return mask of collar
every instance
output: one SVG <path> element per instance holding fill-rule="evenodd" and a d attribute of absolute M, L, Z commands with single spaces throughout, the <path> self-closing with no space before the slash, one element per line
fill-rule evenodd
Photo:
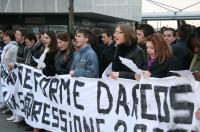
<path fill-rule="evenodd" d="M 83 47 L 77 52 L 82 53 L 83 53 L 89 49 L 90 47 L 91 49 L 91 45 L 89 44 L 88 44 Z"/>

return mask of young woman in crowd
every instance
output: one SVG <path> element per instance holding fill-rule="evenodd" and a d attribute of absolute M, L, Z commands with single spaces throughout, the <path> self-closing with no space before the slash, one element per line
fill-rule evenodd
<path fill-rule="evenodd" d="M 154 77 L 161 78 L 170 76 L 175 75 L 169 71 L 174 70 L 180 70 L 182 67 L 181 63 L 172 53 L 171 49 L 165 40 L 162 34 L 160 33 L 155 33 L 155 34 L 148 36 L 146 42 L 147 51 L 148 65 L 148 71 L 143 71 L 144 77 Z"/>
<path fill-rule="evenodd" d="M 38 63 L 37 68 L 38 69 L 42 70 L 43 74 L 47 76 L 54 76 L 56 72 L 55 63 L 55 58 L 57 51 L 57 39 L 56 34 L 52 31 L 48 31 L 44 33 L 43 43 L 45 48 L 42 54 L 39 59 Z M 34 127 L 34 132 L 39 132 L 39 130 L 39 129 L 35 128 Z M 40 130 L 41 131 L 46 131 L 44 130 Z"/>
<path fill-rule="evenodd" d="M 52 31 L 48 31 L 44 33 L 44 38 L 43 43 L 45 48 L 39 59 L 39 62 L 41 63 L 38 63 L 37 68 L 42 70 L 43 74 L 47 76 L 54 76 L 55 74 L 55 57 L 57 50 L 57 41 L 56 34 Z"/>
<path fill-rule="evenodd" d="M 73 45 L 68 34 L 69 33 L 62 32 L 60 33 L 58 33 L 57 38 L 58 45 L 58 49 L 59 49 L 56 55 L 55 60 L 56 74 L 60 75 L 61 74 L 68 74 L 70 69 L 71 63 L 72 63 L 74 50 L 75 50 Z"/>
<path fill-rule="evenodd" d="M 123 64 L 122 63 L 119 58 L 120 57 L 126 58 L 131 60 L 136 64 L 138 68 L 143 69 L 145 69 L 146 65 L 145 53 L 144 52 L 137 44 L 137 38 L 136 33 L 130 25 L 121 23 L 116 27 L 114 35 L 117 47 L 114 54 L 114 58 L 112 64 L 112 69 L 111 78 L 115 79 L 120 78 L 122 78 L 135 79 L 136 75 L 133 71 Z"/>

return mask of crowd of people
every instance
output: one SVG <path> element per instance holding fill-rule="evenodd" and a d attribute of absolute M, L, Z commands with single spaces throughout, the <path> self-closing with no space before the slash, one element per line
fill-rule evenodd
<path fill-rule="evenodd" d="M 195 80 L 200 80 L 200 27 L 195 27 L 191 25 L 187 24 L 182 25 L 176 30 L 172 28 L 164 27 L 161 31 L 155 32 L 153 27 L 148 24 L 142 24 L 134 29 L 132 26 L 126 23 L 119 23 L 114 30 L 112 29 L 95 29 L 89 30 L 85 28 L 81 28 L 77 29 L 74 35 L 69 35 L 69 33 L 63 32 L 56 33 L 52 31 L 48 31 L 43 33 L 40 33 L 38 38 L 35 33 L 27 33 L 25 29 L 18 29 L 14 32 L 8 30 L 4 31 L 2 40 L 0 43 L 1 63 L 9 72 L 19 64 L 25 64 L 42 71 L 44 75 L 49 76 L 68 74 L 75 77 L 101 78 L 102 75 L 105 69 L 112 63 L 112 71 L 107 77 L 114 79 L 122 78 L 140 80 L 141 76 L 146 78 L 151 77 L 161 78 L 171 76 L 176 76 L 178 75 L 170 72 L 172 70 L 189 70 L 193 73 Z M 119 58 L 120 57 L 130 59 L 136 64 L 138 68 L 142 69 L 142 74 L 136 73 L 123 64 Z M 14 122 L 19 122 L 24 119 L 12 111 L 12 116 L 6 120 Z M 1 98 L 1 108 L 6 107 L 5 102 Z M 196 118 L 200 120 L 200 109 L 196 113 Z M 5 113 L 11 110 L 8 108 L 2 112 Z M 36 127 L 34 131 L 39 131 Z M 2 91 L 0 88 L 1 94 L 2 97 Z"/>

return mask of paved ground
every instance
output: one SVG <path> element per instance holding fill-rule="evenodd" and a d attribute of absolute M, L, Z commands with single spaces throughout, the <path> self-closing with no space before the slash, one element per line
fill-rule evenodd
<path fill-rule="evenodd" d="M 2 110 L 0 108 L 0 132 L 25 132 L 25 127 L 24 123 L 16 124 L 17 123 L 13 123 L 10 121 L 5 120 L 12 115 L 10 115 L 2 114 Z"/>

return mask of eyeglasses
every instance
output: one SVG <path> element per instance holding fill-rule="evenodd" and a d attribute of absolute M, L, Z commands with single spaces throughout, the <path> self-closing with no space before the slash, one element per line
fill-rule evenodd
<path fill-rule="evenodd" d="M 118 35 L 123 33 L 124 32 L 115 31 L 115 33 L 114 34 Z"/>

